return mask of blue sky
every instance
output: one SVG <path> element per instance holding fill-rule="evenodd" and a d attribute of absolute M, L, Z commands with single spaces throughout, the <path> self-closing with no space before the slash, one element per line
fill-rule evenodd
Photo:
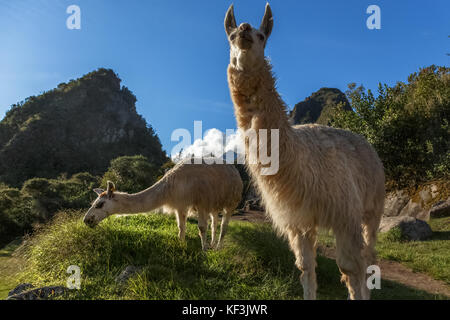
<path fill-rule="evenodd" d="M 112 68 L 137 97 L 137 109 L 154 128 L 168 153 L 177 142 L 170 142 L 171 132 L 178 127 L 193 131 L 193 120 L 203 120 L 203 130 L 214 128 L 224 131 L 236 127 L 226 79 L 226 69 L 228 62 L 228 46 L 223 28 L 224 15 L 231 1 L 207 0 L 147 0 L 59 0 L 0 0 L 0 118 L 12 104 L 52 88 L 63 82 L 77 78 L 100 67 Z M 278 81 L 278 89 L 290 108 L 321 87 L 336 87 L 344 91 L 350 82 L 362 84 L 367 88 L 376 89 L 378 82 L 393 84 L 398 81 L 406 81 L 408 75 L 422 67 L 432 64 L 449 66 L 450 40 L 450 2 L 446 0 L 420 1 L 414 0 L 378 1 L 350 0 L 346 1 L 324 0 L 307 1 L 289 0 L 270 0 L 274 18 L 274 28 L 265 53 L 271 58 Z M 266 1 L 234 0 L 235 12 L 238 24 L 245 21 L 259 27 Z M 381 30 L 369 30 L 366 26 L 366 8 L 373 3 L 381 8 Z M 74 3 L 81 8 L 81 30 L 66 29 L 66 8 Z"/>

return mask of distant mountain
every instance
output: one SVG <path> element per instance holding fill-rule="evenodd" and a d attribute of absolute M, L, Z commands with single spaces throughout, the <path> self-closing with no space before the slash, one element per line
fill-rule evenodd
<path fill-rule="evenodd" d="M 290 113 L 290 119 L 293 125 L 294 124 L 317 123 L 327 125 L 329 124 L 330 114 L 333 108 L 340 107 L 346 110 L 351 110 L 350 105 L 344 93 L 338 89 L 334 88 L 321 88 L 303 101 L 298 103 Z"/>
<path fill-rule="evenodd" d="M 17 187 L 26 180 L 33 177 L 55 178 L 62 173 L 72 174 L 85 171 L 95 174 L 102 174 L 107 168 L 110 160 L 119 156 L 141 154 L 157 165 L 161 165 L 167 160 L 159 139 L 151 127 L 136 111 L 136 98 L 128 88 L 120 85 L 121 81 L 111 69 L 99 69 L 76 80 L 59 84 L 57 88 L 37 96 L 28 97 L 25 101 L 12 106 L 0 124 L 0 181 Z"/>

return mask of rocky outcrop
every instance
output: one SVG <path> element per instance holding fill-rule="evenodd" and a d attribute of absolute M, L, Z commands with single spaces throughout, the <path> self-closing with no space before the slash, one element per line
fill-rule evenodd
<path fill-rule="evenodd" d="M 401 230 L 401 237 L 406 240 L 410 240 L 417 241 L 425 240 L 431 237 L 433 233 L 429 225 L 424 221 L 417 219 L 413 217 L 403 216 L 397 217 L 384 217 L 381 222 L 379 229 L 380 232 L 387 232 L 397 227 Z"/>
<path fill-rule="evenodd" d="M 435 217 L 449 215 L 450 211 L 450 197 L 446 200 L 440 200 L 446 197 L 449 191 L 449 182 L 434 183 L 421 186 L 416 192 L 411 195 L 407 190 L 398 190 L 388 193 L 386 197 L 385 204 L 384 216 L 389 217 L 403 216 L 412 217 L 425 221 L 429 220 L 431 215 Z"/>
<path fill-rule="evenodd" d="M 303 101 L 296 104 L 290 113 L 289 117 L 292 124 L 296 124 L 317 123 L 325 125 L 329 124 L 331 113 L 334 108 L 340 107 L 348 111 L 352 110 L 348 101 L 344 93 L 338 89 L 334 88 L 322 88 L 313 93 Z"/>
<path fill-rule="evenodd" d="M 80 172 L 88 172 L 95 175 L 104 173 L 111 160 L 119 156 L 140 154 L 148 158 L 153 164 L 160 166 L 167 160 L 159 139 L 151 127 L 136 111 L 136 98 L 129 89 L 121 85 L 121 81 L 111 69 L 100 69 L 68 83 L 62 83 L 56 88 L 37 96 L 29 97 L 24 101 L 12 106 L 0 124 L 0 180 L 11 186 L 17 187 L 32 177 L 55 178 L 64 173 L 70 175 Z"/>

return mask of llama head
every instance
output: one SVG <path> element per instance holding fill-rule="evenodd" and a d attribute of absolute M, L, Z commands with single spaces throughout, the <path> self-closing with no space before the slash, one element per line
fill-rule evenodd
<path fill-rule="evenodd" d="M 98 198 L 95 200 L 90 208 L 87 212 L 83 220 L 85 224 L 91 227 L 95 227 L 101 221 L 111 215 L 118 212 L 118 202 L 115 192 L 114 194 L 115 186 L 111 181 L 107 181 L 107 191 L 97 188 L 92 190 L 98 194 Z"/>
<path fill-rule="evenodd" d="M 243 23 L 238 26 L 236 24 L 233 5 L 230 6 L 226 14 L 224 24 L 230 47 L 230 64 L 238 70 L 249 72 L 257 70 L 265 64 L 264 50 L 267 40 L 271 33 L 273 24 L 272 10 L 267 2 L 265 9 L 265 13 L 260 27 L 257 30 L 247 23 Z"/>

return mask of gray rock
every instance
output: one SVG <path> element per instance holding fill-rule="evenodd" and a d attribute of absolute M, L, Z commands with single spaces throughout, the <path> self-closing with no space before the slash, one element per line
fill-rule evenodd
<path fill-rule="evenodd" d="M 398 216 L 402 210 L 407 204 L 410 199 L 406 191 L 402 190 L 398 190 L 387 194 L 385 201 L 384 217 L 385 216 Z"/>
<path fill-rule="evenodd" d="M 262 205 L 261 204 L 260 198 L 252 198 L 254 199 L 250 199 L 246 200 L 243 208 L 245 212 L 252 211 L 264 211 L 264 209 Z"/>
<path fill-rule="evenodd" d="M 45 287 L 33 289 L 9 296 L 6 300 L 45 300 L 60 296 L 67 292 L 68 288 L 61 286 L 48 286 Z"/>
<path fill-rule="evenodd" d="M 380 224 L 379 231 L 382 232 L 386 232 L 396 227 L 399 227 L 404 237 L 409 240 L 419 241 L 427 239 L 432 236 L 432 231 L 429 225 L 424 221 L 417 219 L 413 217 L 405 216 L 400 216 L 398 217 L 383 217 Z"/>
<path fill-rule="evenodd" d="M 134 275 L 142 270 L 142 268 L 131 265 L 129 265 L 124 269 L 116 279 L 116 282 L 120 284 L 124 284 L 125 283 Z"/>
<path fill-rule="evenodd" d="M 425 209 L 422 205 L 421 203 L 414 202 L 413 199 L 410 199 L 406 206 L 402 209 L 399 215 L 401 216 L 405 216 L 412 217 L 426 221 L 430 220 L 429 219 L 429 210 Z"/>
<path fill-rule="evenodd" d="M 19 294 L 30 289 L 34 287 L 32 284 L 28 283 L 22 283 L 17 286 L 12 290 L 8 293 L 8 297 Z"/>
<path fill-rule="evenodd" d="M 450 198 L 449 198 L 445 201 L 440 201 L 433 205 L 431 209 L 430 210 L 429 216 L 432 217 L 445 217 L 450 216 Z"/>

